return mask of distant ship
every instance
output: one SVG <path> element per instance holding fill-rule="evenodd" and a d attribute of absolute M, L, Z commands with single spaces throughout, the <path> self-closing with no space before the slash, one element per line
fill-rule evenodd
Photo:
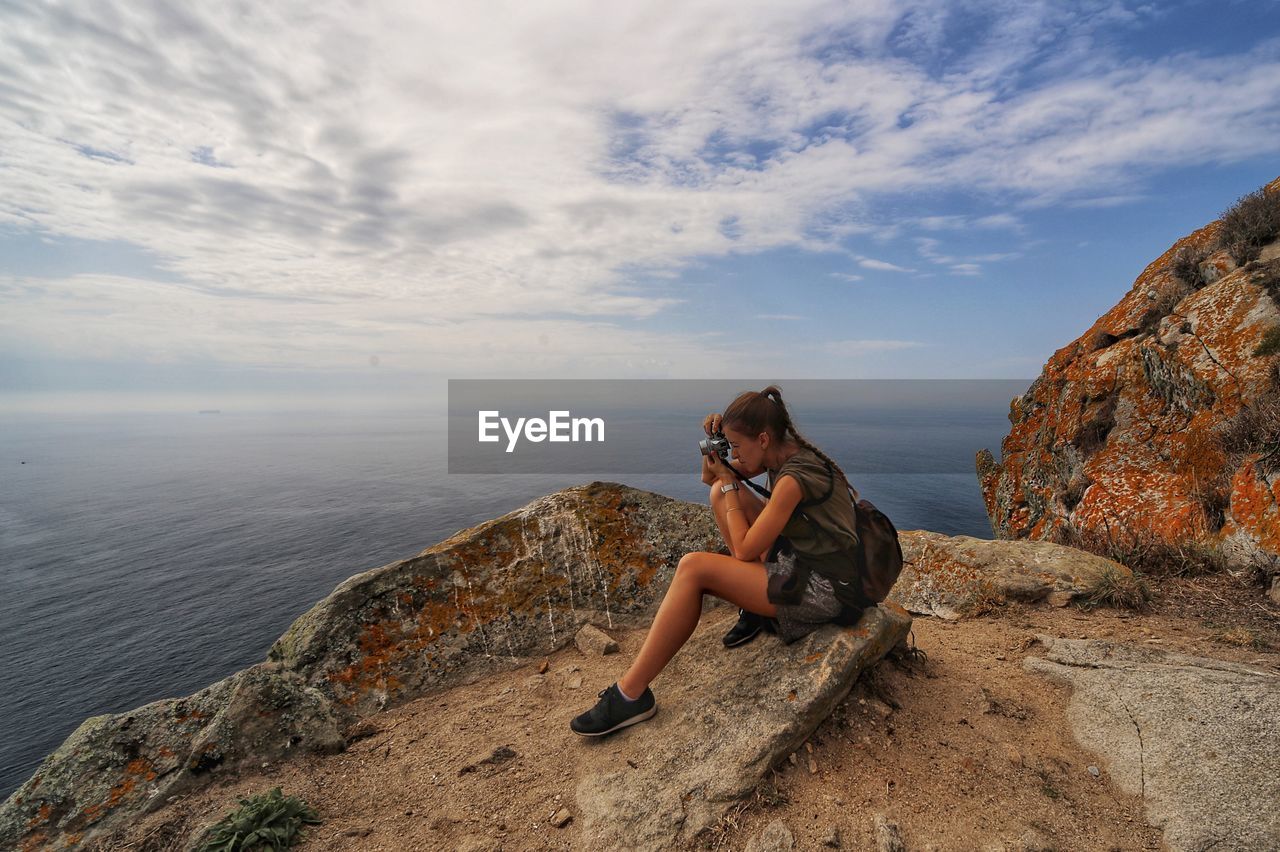
<path fill-rule="evenodd" d="M 201 410 L 198 413 L 202 415 L 216 415 L 221 414 L 221 411 L 217 409 L 207 409 Z"/>

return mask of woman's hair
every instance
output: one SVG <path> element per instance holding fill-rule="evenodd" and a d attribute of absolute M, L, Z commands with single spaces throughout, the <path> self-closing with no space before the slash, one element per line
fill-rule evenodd
<path fill-rule="evenodd" d="M 798 444 L 814 453 L 825 462 L 831 465 L 845 483 L 849 485 L 847 477 L 841 468 L 821 450 L 811 443 L 798 432 L 783 401 L 780 390 L 777 386 L 771 385 L 759 392 L 748 391 L 741 394 L 722 413 L 722 426 L 726 425 L 741 433 L 753 436 L 765 431 L 777 442 L 781 443 L 788 434 Z"/>

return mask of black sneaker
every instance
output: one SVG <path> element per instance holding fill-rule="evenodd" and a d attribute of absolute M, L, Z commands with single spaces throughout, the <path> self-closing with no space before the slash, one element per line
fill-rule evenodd
<path fill-rule="evenodd" d="M 647 686 L 641 697 L 633 701 L 628 701 L 621 695 L 616 683 L 598 693 L 600 699 L 592 709 L 571 720 L 570 725 L 572 731 L 583 736 L 603 736 L 623 728 L 650 719 L 656 712 L 656 702 L 652 691 Z"/>
<path fill-rule="evenodd" d="M 752 640 L 762 631 L 775 632 L 772 619 L 740 608 L 740 617 L 738 621 L 722 639 L 723 644 L 730 648 L 744 644 Z"/>

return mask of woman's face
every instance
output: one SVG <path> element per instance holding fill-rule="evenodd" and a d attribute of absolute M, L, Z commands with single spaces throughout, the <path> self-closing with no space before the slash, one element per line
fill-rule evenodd
<path fill-rule="evenodd" d="M 758 436 L 751 437 L 732 428 L 722 426 L 722 431 L 730 443 L 733 458 L 738 461 L 743 473 L 753 476 L 757 475 L 765 470 L 764 456 L 768 443 L 768 436 L 766 432 Z"/>

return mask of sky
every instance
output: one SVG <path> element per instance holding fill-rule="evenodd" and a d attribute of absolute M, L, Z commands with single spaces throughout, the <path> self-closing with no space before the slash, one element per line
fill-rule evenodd
<path fill-rule="evenodd" d="M 1170 244 L 1280 174 L 1280 2 L 942 2 L 922 0 L 594 3 L 141 2 L 0 3 L 0 407 L 280 404 L 306 399 L 421 399 L 453 378 L 1034 378 L 1047 358 L 1090 326 Z"/>

